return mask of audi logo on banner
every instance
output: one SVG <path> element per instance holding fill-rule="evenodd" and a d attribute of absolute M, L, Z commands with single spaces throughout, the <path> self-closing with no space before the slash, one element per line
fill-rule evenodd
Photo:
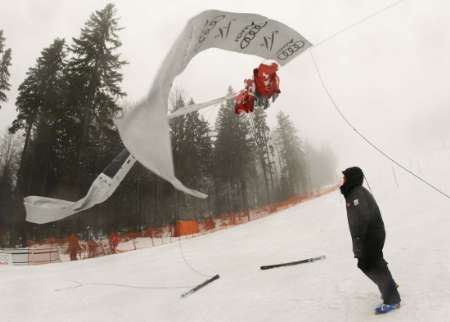
<path fill-rule="evenodd" d="M 300 50 L 305 46 L 305 42 L 301 40 L 298 41 L 289 43 L 283 47 L 285 49 L 279 50 L 281 51 L 277 54 L 277 58 L 282 61 L 287 59 L 296 53 Z"/>

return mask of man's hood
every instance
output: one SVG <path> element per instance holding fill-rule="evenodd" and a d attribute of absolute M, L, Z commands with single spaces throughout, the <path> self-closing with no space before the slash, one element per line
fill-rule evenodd
<path fill-rule="evenodd" d="M 353 189 L 357 187 L 362 186 L 364 178 L 364 175 L 362 170 L 358 167 L 352 167 L 345 169 L 342 173 L 344 174 L 345 180 L 344 184 L 340 187 L 341 193 L 346 197 L 348 196 Z"/>

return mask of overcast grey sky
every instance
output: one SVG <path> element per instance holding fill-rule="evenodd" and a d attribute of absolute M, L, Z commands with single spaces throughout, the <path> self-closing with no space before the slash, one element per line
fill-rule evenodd
<path fill-rule="evenodd" d="M 449 126 L 450 122 L 450 2 L 443 0 L 426 1 L 406 0 L 396 6 L 317 47 L 312 49 L 328 88 L 347 117 L 362 132 L 405 164 L 411 164 L 416 155 L 450 144 Z M 386 0 L 348 0 L 244 1 L 240 0 L 216 1 L 131 1 L 113 1 L 121 18 L 120 23 L 125 29 L 120 32 L 123 56 L 130 64 L 125 67 L 123 87 L 128 94 L 128 101 L 137 101 L 146 94 L 159 65 L 175 39 L 191 16 L 208 9 L 258 13 L 283 22 L 299 32 L 314 44 L 393 2 Z M 0 2 L 0 29 L 4 30 L 7 47 L 11 47 L 13 57 L 11 75 L 12 90 L 8 93 L 9 101 L 0 111 L 0 131 L 4 131 L 15 117 L 15 100 L 18 85 L 22 82 L 29 67 L 33 66 L 41 51 L 57 37 L 65 38 L 69 42 L 80 34 L 80 30 L 93 11 L 104 7 L 110 1 L 98 0 L 67 1 L 63 0 L 16 0 Z M 369 165 L 376 162 L 389 166 L 352 132 L 341 120 L 323 91 L 309 53 L 306 52 L 280 70 L 282 96 L 268 111 L 272 123 L 277 112 L 283 110 L 292 116 L 302 136 L 317 144 L 326 142 L 334 148 L 342 167 L 353 164 Z M 182 88 L 198 102 L 224 95 L 228 85 L 241 89 L 244 78 L 250 76 L 253 67 L 262 62 L 260 58 L 216 50 L 209 50 L 195 57 L 183 74 L 178 77 L 175 85 Z"/>

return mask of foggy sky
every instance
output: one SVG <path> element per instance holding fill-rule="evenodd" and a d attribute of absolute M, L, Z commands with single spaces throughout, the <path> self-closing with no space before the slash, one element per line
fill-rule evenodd
<path fill-rule="evenodd" d="M 441 147 L 450 146 L 450 18 L 450 4 L 444 0 L 428 2 L 407 0 L 398 5 L 312 49 L 328 88 L 339 106 L 351 122 L 363 133 L 400 161 L 411 165 L 423 154 Z M 114 1 L 123 29 L 119 34 L 124 46 L 119 50 L 130 64 L 123 68 L 124 77 L 123 88 L 128 94 L 127 101 L 137 101 L 146 95 L 160 63 L 189 18 L 207 9 L 258 13 L 280 21 L 295 29 L 314 44 L 393 2 L 382 0 L 303 0 L 278 2 L 262 0 L 248 1 L 121 1 Z M 6 47 L 12 47 L 11 90 L 8 94 L 9 101 L 0 111 L 0 132 L 5 131 L 15 117 L 15 100 L 19 84 L 24 80 L 26 71 L 34 65 L 43 48 L 48 47 L 57 36 L 71 43 L 71 37 L 78 37 L 81 29 L 93 11 L 103 8 L 108 1 L 98 0 L 68 1 L 38 0 L 0 1 L 0 26 L 6 37 Z M 277 101 L 268 111 L 270 121 L 273 125 L 275 114 L 282 110 L 290 115 L 299 129 L 299 134 L 316 144 L 328 143 L 336 153 L 341 167 L 357 164 L 374 169 L 390 169 L 391 165 L 374 152 L 340 119 L 321 86 L 309 52 L 305 52 L 279 71 L 282 93 Z M 212 49 L 197 55 L 175 83 L 198 102 L 223 96 L 229 84 L 236 89 L 242 88 L 243 79 L 250 76 L 253 68 L 261 62 L 260 58 Z"/>

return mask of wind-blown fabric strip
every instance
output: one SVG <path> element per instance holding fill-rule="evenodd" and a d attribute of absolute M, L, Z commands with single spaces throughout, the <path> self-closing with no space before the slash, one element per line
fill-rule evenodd
<path fill-rule="evenodd" d="M 33 223 L 42 224 L 50 222 L 57 221 L 92 207 L 107 200 L 113 193 L 126 175 L 135 163 L 136 161 L 125 148 L 102 172 L 94 181 L 85 197 L 75 202 L 52 198 L 36 196 L 29 196 L 24 198 L 24 203 L 26 211 L 26 220 Z"/>

